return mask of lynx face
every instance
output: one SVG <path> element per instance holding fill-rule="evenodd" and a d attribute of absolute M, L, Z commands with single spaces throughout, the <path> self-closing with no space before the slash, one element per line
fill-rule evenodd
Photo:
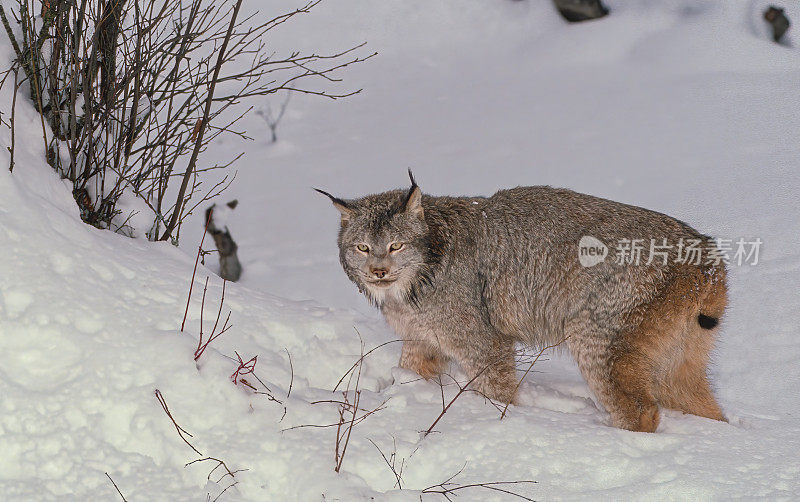
<path fill-rule="evenodd" d="M 408 294 L 424 263 L 425 252 L 423 238 L 425 234 L 424 223 L 415 217 L 402 213 L 395 214 L 385 221 L 371 221 L 368 208 L 365 214 L 356 212 L 343 227 L 339 245 L 341 261 L 346 273 L 371 300 L 380 306 L 389 298 L 400 299 Z"/>
<path fill-rule="evenodd" d="M 338 241 L 340 253 L 340 261 L 347 275 L 374 304 L 381 306 L 388 301 L 413 299 L 420 286 L 431 281 L 427 263 L 430 253 L 428 247 L 428 227 L 424 219 L 420 188 L 414 183 L 409 191 L 392 191 L 355 200 L 344 201 L 321 191 L 330 198 L 341 214 L 341 227 Z"/>

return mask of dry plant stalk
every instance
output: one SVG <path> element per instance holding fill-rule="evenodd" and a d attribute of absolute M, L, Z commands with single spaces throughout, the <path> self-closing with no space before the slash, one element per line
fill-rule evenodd
<path fill-rule="evenodd" d="M 188 441 L 184 435 L 184 434 L 189 437 L 193 437 L 193 435 L 184 429 L 178 424 L 170 411 L 164 398 L 162 394 L 159 389 L 156 389 L 154 393 L 162 408 L 176 429 L 180 438 L 196 453 L 202 457 L 204 455 Z"/>
<path fill-rule="evenodd" d="M 447 501 L 452 501 L 452 497 L 458 496 L 460 491 L 468 489 L 480 489 L 498 492 L 523 500 L 531 501 L 532 499 L 511 489 L 517 486 L 538 483 L 532 480 L 499 481 L 459 484 L 452 481 L 463 472 L 467 464 L 465 463 L 457 472 L 444 481 L 425 488 L 420 491 L 420 500 L 422 501 L 424 495 L 442 495 Z M 395 438 L 393 437 L 394 450 L 388 458 L 376 443 L 370 439 L 369 440 L 375 447 L 394 476 L 396 480 L 394 487 L 403 490 L 402 481 L 402 474 L 406 459 L 401 459 L 399 471 L 397 465 L 397 447 Z"/>
<path fill-rule="evenodd" d="M 388 458 L 377 444 L 371 439 L 367 439 L 373 444 L 396 479 L 395 487 L 402 490 L 403 489 L 402 482 L 402 475 L 405 464 L 405 458 L 400 459 L 399 471 L 397 465 L 397 449 L 396 440 L 393 436 L 393 450 Z"/>
<path fill-rule="evenodd" d="M 239 382 L 255 394 L 258 395 L 264 395 L 269 400 L 283 407 L 283 413 L 279 422 L 281 422 L 285 417 L 288 411 L 287 407 L 282 400 L 277 399 L 273 394 L 271 390 L 255 372 L 255 368 L 253 371 L 249 373 L 264 390 L 259 389 L 254 383 L 240 376 Z M 291 381 L 293 383 L 293 370 L 292 368 Z M 287 399 L 291 390 L 291 382 L 289 393 L 287 393 Z"/>
<path fill-rule="evenodd" d="M 206 214 L 206 225 L 198 249 L 191 279 L 189 291 L 187 297 L 187 301 L 180 331 L 183 333 L 184 329 L 190 303 L 198 263 L 199 263 L 201 254 L 203 253 L 202 247 L 207 230 L 213 215 L 213 209 Z"/>
<path fill-rule="evenodd" d="M 384 409 L 386 401 L 382 402 L 373 409 L 367 409 L 360 406 L 361 397 L 360 380 L 364 358 L 374 350 L 386 344 L 382 344 L 366 353 L 364 351 L 364 343 L 359 333 L 361 344 L 360 356 L 354 365 L 348 370 L 334 389 L 334 392 L 346 377 L 350 375 L 345 390 L 341 392 L 342 396 L 341 400 L 334 399 L 313 401 L 309 404 L 337 404 L 338 421 L 334 423 L 326 424 L 305 424 L 293 426 L 281 430 L 286 431 L 304 428 L 336 428 L 336 434 L 334 446 L 334 471 L 339 473 L 345 457 L 353 428 L 375 413 Z M 354 383 L 352 398 L 351 402 L 351 387 Z"/>
<path fill-rule="evenodd" d="M 343 399 L 339 407 L 339 420 L 337 424 L 335 446 L 335 462 L 334 471 L 339 473 L 341 469 L 349 443 L 352 431 L 357 422 L 356 422 L 361 396 L 361 391 L 359 387 L 364 358 L 364 343 L 361 339 L 361 347 L 360 356 L 357 365 L 357 371 L 355 375 L 355 385 L 353 393 L 354 401 L 351 405 L 349 401 L 350 378 L 347 387 L 342 393 Z M 385 403 L 385 401 L 379 407 L 366 413 L 358 420 L 358 424 L 367 417 L 382 408 Z"/>
<path fill-rule="evenodd" d="M 452 497 L 458 496 L 460 491 L 468 489 L 482 489 L 502 493 L 521 500 L 530 501 L 535 501 L 533 499 L 511 490 L 510 487 L 537 483 L 536 481 L 530 480 L 504 481 L 473 483 L 460 485 L 453 482 L 456 477 L 463 472 L 465 465 L 458 472 L 443 482 L 427 487 L 420 492 L 424 495 L 431 494 L 435 494 L 443 496 L 447 501 L 452 501 Z"/>
<path fill-rule="evenodd" d="M 238 361 L 238 365 L 235 371 L 230 377 L 235 386 L 242 380 L 243 375 L 252 374 L 254 373 L 257 362 L 257 355 L 253 357 L 246 361 L 239 355 L 238 351 L 233 351 L 237 357 Z"/>
<path fill-rule="evenodd" d="M 200 320 L 200 327 L 197 347 L 194 353 L 194 360 L 198 361 L 210 344 L 220 336 L 229 330 L 233 326 L 228 324 L 231 314 L 230 310 L 219 332 L 217 331 L 221 314 L 223 308 L 227 281 L 223 280 L 223 284 L 220 302 L 218 312 L 211 332 L 207 339 L 204 340 L 203 325 L 204 307 L 208 281 L 208 276 L 205 282 L 201 303 Z"/>

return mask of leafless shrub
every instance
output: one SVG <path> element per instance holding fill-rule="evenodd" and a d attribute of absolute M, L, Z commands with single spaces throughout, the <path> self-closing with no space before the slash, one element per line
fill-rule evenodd
<path fill-rule="evenodd" d="M 291 93 L 287 92 L 284 99 L 276 111 L 274 111 L 269 101 L 267 101 L 264 107 L 255 113 L 264 120 L 270 130 L 271 136 L 271 142 L 274 143 L 277 141 L 277 128 L 285 113 L 291 97 Z"/>
<path fill-rule="evenodd" d="M 239 19 L 242 0 L 165 0 L 157 3 L 120 0 L 16 0 L 16 6 L 0 5 L 0 18 L 16 55 L 15 67 L 21 70 L 35 108 L 39 111 L 47 159 L 54 169 L 70 181 L 84 221 L 106 229 L 121 212 L 116 204 L 124 194 L 139 198 L 149 208 L 152 225 L 146 233 L 150 240 L 178 240 L 181 223 L 201 203 L 217 195 L 234 179 L 229 173 L 210 186 L 203 173 L 229 167 L 233 161 L 214 165 L 204 164 L 199 158 L 213 140 L 224 134 L 248 138 L 245 132 L 235 126 L 250 109 L 246 99 L 282 91 L 307 93 L 337 99 L 360 91 L 330 92 L 313 84 L 339 82 L 338 71 L 375 55 L 361 53 L 362 45 L 329 54 L 291 52 L 282 56 L 268 51 L 264 41 L 268 32 L 298 16 L 309 12 L 321 0 L 312 0 L 298 8 L 262 21 L 258 14 Z"/>

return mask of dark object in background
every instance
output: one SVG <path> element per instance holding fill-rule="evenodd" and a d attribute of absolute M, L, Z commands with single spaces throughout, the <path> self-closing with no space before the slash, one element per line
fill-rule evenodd
<path fill-rule="evenodd" d="M 232 238 L 227 227 L 222 230 L 216 227 L 213 220 L 213 211 L 216 205 L 213 205 L 206 210 L 207 231 L 212 235 L 219 253 L 220 271 L 220 277 L 228 281 L 236 282 L 241 277 L 242 268 L 237 255 L 238 246 Z M 238 203 L 237 199 L 226 204 L 230 209 L 234 209 Z"/>
<path fill-rule="evenodd" d="M 790 26 L 790 22 L 788 18 L 784 13 L 784 9 L 771 5 L 764 13 L 763 18 L 771 25 L 773 32 L 773 38 L 775 42 L 779 42 Z"/>
<path fill-rule="evenodd" d="M 607 15 L 609 11 L 600 0 L 553 0 L 555 6 L 563 18 L 570 22 L 578 22 L 601 18 Z"/>

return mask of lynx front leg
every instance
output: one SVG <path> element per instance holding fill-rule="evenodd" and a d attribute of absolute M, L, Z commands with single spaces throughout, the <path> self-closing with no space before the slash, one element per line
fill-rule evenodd
<path fill-rule="evenodd" d="M 439 375 L 446 369 L 447 359 L 438 349 L 426 341 L 407 340 L 403 342 L 401 358 L 399 364 L 401 368 L 407 369 L 415 372 L 426 379 L 431 379 Z"/>
<path fill-rule="evenodd" d="M 514 341 L 503 338 L 486 339 L 481 337 L 477 339 L 483 342 L 475 345 L 469 344 L 458 344 L 453 348 L 453 356 L 459 363 L 470 379 L 474 378 L 471 387 L 491 399 L 506 403 L 515 404 L 517 385 L 515 360 Z"/>

